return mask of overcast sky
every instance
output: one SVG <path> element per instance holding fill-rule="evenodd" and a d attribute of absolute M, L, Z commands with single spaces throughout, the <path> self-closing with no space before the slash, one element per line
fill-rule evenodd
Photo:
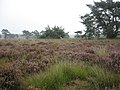
<path fill-rule="evenodd" d="M 65 28 L 65 32 L 70 32 L 70 34 L 74 34 L 74 32 L 78 30 L 82 30 L 86 27 L 79 22 L 80 20 L 79 15 L 83 15 L 90 12 L 89 8 L 85 5 L 88 4 L 92 4 L 93 2 L 93 0 L 4 0 L 0 0 L 0 31 L 3 29 L 7 29 L 12 33 L 22 33 L 23 30 L 27 30 L 32 31 L 36 30 L 41 31 L 46 29 L 44 29 L 47 25 L 51 25 L 49 26 L 52 27 L 56 25 L 59 26 L 63 26 L 61 27 Z M 99 0 L 94 0 L 95 1 L 101 1 Z"/>

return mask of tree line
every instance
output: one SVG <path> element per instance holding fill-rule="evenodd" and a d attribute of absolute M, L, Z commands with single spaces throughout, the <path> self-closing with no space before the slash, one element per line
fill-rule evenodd
<path fill-rule="evenodd" d="M 40 33 L 38 30 L 35 30 L 31 32 L 27 30 L 23 30 L 22 32 L 24 37 L 27 39 L 31 38 L 30 37 L 38 39 L 44 38 L 42 39 L 55 39 L 68 38 L 69 36 L 69 32 L 66 33 L 64 30 L 64 28 L 58 26 L 50 27 L 48 24 L 47 28 L 46 26 L 44 31 L 43 29 Z M 8 36 L 11 35 L 12 35 L 9 30 L 5 29 L 1 29 L 3 30 L 1 31 L 4 36 L 4 37 L 6 40 Z M 18 34 L 13 34 L 16 35 Z"/>
<path fill-rule="evenodd" d="M 75 37 L 78 38 L 85 38 L 89 39 L 96 38 L 100 38 L 101 36 L 105 36 L 105 37 L 110 39 L 112 38 L 116 38 L 119 34 L 120 36 L 120 1 L 107 0 L 105 1 L 101 0 L 100 2 L 95 2 L 95 0 L 93 5 L 91 4 L 87 4 L 87 6 L 91 11 L 91 12 L 86 14 L 82 16 L 80 16 L 81 22 L 86 28 L 84 31 L 84 34 L 82 34 L 82 31 L 77 31 L 74 33 L 76 33 Z M 45 26 L 45 31 L 42 31 L 40 32 L 36 30 L 31 32 L 27 31 L 29 30 L 24 30 L 22 31 L 24 36 L 28 39 L 28 38 L 32 36 L 33 37 L 38 39 L 43 38 L 50 39 L 48 38 L 55 39 L 66 38 L 64 37 L 68 38 L 69 36 L 69 32 L 67 33 L 64 32 L 64 28 L 56 26 L 52 27 L 50 27 L 49 24 L 46 28 Z M 11 34 L 10 33 L 7 29 L 3 29 L 2 31 L 2 35 L 3 33 L 4 35 L 5 40 L 7 38 L 7 34 Z"/>

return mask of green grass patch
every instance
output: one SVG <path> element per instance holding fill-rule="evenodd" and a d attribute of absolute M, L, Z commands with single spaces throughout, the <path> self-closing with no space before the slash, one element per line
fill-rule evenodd
<path fill-rule="evenodd" d="M 95 88 L 93 89 L 105 88 L 107 86 L 112 86 L 113 84 L 115 85 L 119 84 L 120 80 L 120 77 L 119 76 L 115 77 L 114 78 L 113 74 L 109 73 L 102 69 L 97 66 L 91 66 L 83 65 L 79 65 L 67 62 L 68 63 L 64 62 L 61 62 L 61 63 L 54 65 L 47 70 L 48 71 L 38 73 L 28 77 L 25 77 L 25 78 L 21 80 L 21 86 L 23 90 L 25 90 L 31 85 L 36 88 L 40 88 L 44 90 L 61 90 L 61 89 L 64 85 L 72 80 L 76 80 L 74 79 L 79 78 L 81 80 L 85 80 L 89 82 L 92 86 L 93 87 Z"/>

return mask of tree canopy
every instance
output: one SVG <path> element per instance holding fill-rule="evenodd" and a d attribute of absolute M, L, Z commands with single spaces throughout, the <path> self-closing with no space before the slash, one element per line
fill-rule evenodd
<path fill-rule="evenodd" d="M 73 33 L 76 33 L 75 38 L 80 38 L 82 33 L 82 31 L 77 31 Z"/>
<path fill-rule="evenodd" d="M 2 31 L 2 35 L 3 33 L 4 35 L 5 40 L 7 38 L 7 34 L 11 34 L 10 33 L 7 29 L 2 29 L 1 33 Z"/>
<path fill-rule="evenodd" d="M 40 39 L 40 32 L 36 30 L 34 31 L 32 31 L 32 35 L 37 39 Z"/>
<path fill-rule="evenodd" d="M 27 39 L 32 35 L 31 32 L 30 32 L 27 30 L 23 30 L 23 32 L 22 30 L 23 34 L 26 38 Z"/>
<path fill-rule="evenodd" d="M 69 36 L 67 32 L 66 34 L 64 31 L 64 28 L 56 26 L 55 25 L 52 29 L 49 25 L 45 28 L 45 31 L 42 31 L 41 34 L 41 38 L 45 38 L 50 39 L 50 38 L 54 39 L 58 39 L 68 37 Z"/>
<path fill-rule="evenodd" d="M 94 5 L 88 4 L 90 5 L 86 5 L 90 8 L 91 12 L 91 13 L 85 15 L 80 17 L 82 19 L 82 23 L 86 26 L 85 35 L 90 38 L 94 37 L 95 36 L 99 37 L 101 33 L 102 34 L 106 36 L 106 38 L 116 38 L 118 34 L 118 32 L 120 28 L 120 2 L 118 1 L 109 0 L 103 1 L 102 0 L 99 2 L 94 2 Z"/>

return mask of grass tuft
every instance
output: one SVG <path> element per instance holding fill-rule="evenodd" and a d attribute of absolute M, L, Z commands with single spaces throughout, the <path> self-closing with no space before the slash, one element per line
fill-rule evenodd
<path fill-rule="evenodd" d="M 64 85 L 65 85 L 72 80 L 76 80 L 74 79 L 79 78 L 79 80 L 84 80 L 88 81 L 95 90 L 101 88 L 99 89 L 111 86 L 114 84 L 119 83 L 119 82 L 120 81 L 116 82 L 116 77 L 115 79 L 113 75 L 112 77 L 112 74 L 107 73 L 102 69 L 97 66 L 94 66 L 80 65 L 81 66 L 74 64 L 61 62 L 61 63 L 54 65 L 48 70 L 44 72 L 41 72 L 37 74 L 35 74 L 31 76 L 27 77 L 23 79 L 22 80 L 21 85 L 22 89 L 26 90 L 31 84 L 34 87 L 38 88 L 42 88 L 44 90 L 61 90 Z"/>

